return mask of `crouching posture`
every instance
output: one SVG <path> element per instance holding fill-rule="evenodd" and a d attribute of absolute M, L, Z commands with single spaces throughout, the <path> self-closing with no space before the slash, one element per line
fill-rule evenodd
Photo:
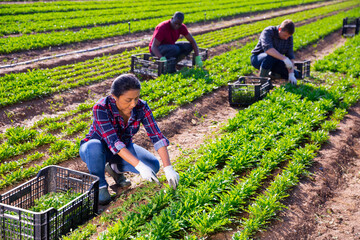
<path fill-rule="evenodd" d="M 199 55 L 199 50 L 196 41 L 188 31 L 187 27 L 183 24 L 184 18 L 184 14 L 181 12 L 176 12 L 170 20 L 167 20 L 161 23 L 156 27 L 151 40 L 149 44 L 149 50 L 151 54 L 159 58 L 160 60 L 165 61 L 170 58 L 176 58 L 176 62 L 178 62 L 184 58 L 185 56 L 189 55 L 192 50 L 194 50 L 195 56 L 195 61 L 197 66 L 202 67 L 203 64 L 200 56 Z M 176 42 L 179 38 L 181 34 L 186 38 L 188 42 L 182 41 Z"/>
<path fill-rule="evenodd" d="M 297 70 L 294 70 L 294 58 L 295 58 L 293 50 L 293 35 L 295 31 L 295 27 L 294 23 L 290 20 L 284 20 L 280 26 L 271 26 L 264 29 L 261 34 L 258 42 L 256 46 L 252 51 L 251 62 L 256 69 L 260 69 L 260 77 L 269 77 L 269 76 L 282 78 L 287 79 L 293 84 L 296 84 L 299 73 Z"/>
<path fill-rule="evenodd" d="M 108 190 L 108 184 L 105 179 L 105 170 L 109 173 L 120 186 L 127 186 L 131 183 L 124 177 L 123 172 L 129 172 L 138 173 L 146 180 L 159 182 L 155 174 L 159 171 L 160 165 L 158 159 L 151 153 L 142 147 L 132 143 L 132 136 L 139 131 L 140 123 L 143 124 L 162 161 L 166 177 L 170 185 L 175 188 L 179 180 L 179 174 L 172 168 L 167 149 L 169 142 L 159 129 L 151 111 L 147 103 L 139 98 L 141 85 L 138 79 L 133 74 L 123 74 L 114 80 L 111 87 L 111 95 L 101 99 L 93 106 L 93 123 L 86 137 L 81 141 L 80 152 L 81 159 L 86 163 L 90 173 L 100 178 L 99 203 L 103 205 L 108 204 L 111 200 Z"/>

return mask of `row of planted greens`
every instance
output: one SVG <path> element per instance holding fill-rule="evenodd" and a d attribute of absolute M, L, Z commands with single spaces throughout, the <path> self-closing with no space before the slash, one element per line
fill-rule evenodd
<path fill-rule="evenodd" d="M 76 31 L 67 30 L 63 31 L 55 31 L 46 33 L 30 34 L 25 34 L 17 36 L 11 36 L 4 38 L 0 38 L 0 53 L 12 53 L 27 50 L 44 48 L 52 46 L 56 46 L 89 40 L 100 39 L 127 34 L 129 33 L 129 28 L 128 19 L 125 22 L 101 26 L 91 23 L 93 27 L 89 28 L 82 28 Z M 211 20 L 215 20 L 227 17 L 239 15 L 251 12 L 255 12 L 274 9 L 282 7 L 286 7 L 298 5 L 299 1 L 279 1 L 263 4 L 247 5 L 245 6 L 233 7 L 229 4 L 228 8 L 222 9 L 222 8 L 209 11 L 203 14 L 199 14 L 199 12 L 190 12 L 194 10 L 190 7 L 189 11 L 186 15 L 186 23 L 193 23 Z M 172 11 L 171 15 L 145 19 L 131 22 L 131 32 L 139 32 L 153 29 L 162 21 L 170 19 L 174 11 Z M 74 24 L 67 27 L 65 23 L 58 28 L 65 28 L 78 26 L 80 24 Z M 301 4 L 316 1 L 314 0 L 303 0 Z M 107 24 L 105 18 L 103 21 L 97 24 Z M 59 21 L 53 22 L 57 25 Z M 72 22 L 76 20 L 68 20 Z M 87 25 L 90 23 L 82 23 Z M 44 29 L 43 25 L 40 29 Z M 5 26 L 4 28 L 9 28 Z"/>
<path fill-rule="evenodd" d="M 360 35 L 356 35 L 352 38 L 347 41 L 347 42 L 344 46 L 337 49 L 331 54 L 327 56 L 323 59 L 317 62 L 314 65 L 315 70 L 320 71 L 328 71 L 344 73 L 350 74 L 354 77 L 360 77 L 360 67 L 359 63 L 360 57 Z"/>
<path fill-rule="evenodd" d="M 140 48 L 114 55 L 100 57 L 80 63 L 62 66 L 51 69 L 33 70 L 26 73 L 18 73 L 8 74 L 0 78 L 0 107 L 13 104 L 21 101 L 33 99 L 42 96 L 88 84 L 103 81 L 125 72 L 129 71 L 131 55 L 143 52 L 147 52 L 148 48 Z M 269 25 L 275 25 L 287 18 L 291 18 L 294 22 L 298 22 L 320 16 L 325 16 L 341 9 L 345 9 L 353 6 L 358 3 L 355 1 L 351 1 L 322 7 L 313 10 L 309 10 L 272 19 L 233 27 L 195 36 L 200 45 L 208 48 L 231 42 L 247 36 L 261 32 L 262 29 Z M 304 46 L 331 32 L 341 28 L 342 24 L 342 18 L 345 16 L 355 16 L 359 13 L 359 9 L 357 8 L 350 11 L 342 12 L 332 17 L 328 17 L 306 26 L 312 27 L 297 27 L 295 40 L 299 47 Z M 320 29 L 320 34 L 309 33 L 310 29 Z M 245 55 L 250 56 L 250 52 Z"/>
<path fill-rule="evenodd" d="M 32 14 L 0 15 L 0 20 L 3 24 L 0 27 L 0 33 L 4 35 L 20 33 L 43 32 L 83 27 L 93 27 L 108 24 L 112 24 L 131 21 L 135 21 L 151 19 L 158 19 L 164 17 L 169 17 L 173 15 L 175 11 L 182 11 L 185 15 L 194 14 L 206 16 L 202 13 L 225 10 L 227 11 L 231 8 L 237 8 L 240 15 L 243 11 L 242 9 L 248 9 L 248 5 L 261 5 L 268 4 L 271 0 L 258 0 L 252 4 L 245 2 L 237 2 L 233 0 L 222 1 L 211 4 L 204 0 L 193 3 L 176 2 L 170 5 L 162 3 L 155 4 L 133 3 L 132 6 L 126 5 L 119 5 L 118 8 L 111 8 L 81 11 L 36 13 Z M 190 15 L 189 20 L 192 20 L 192 15 Z"/>

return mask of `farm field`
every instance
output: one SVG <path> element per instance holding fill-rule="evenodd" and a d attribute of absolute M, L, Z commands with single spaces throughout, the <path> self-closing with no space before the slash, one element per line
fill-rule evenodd
<path fill-rule="evenodd" d="M 157 23 L 171 17 L 175 10 L 185 11 L 185 21 L 199 46 L 209 48 L 209 59 L 204 62 L 204 69 L 185 69 L 175 74 L 166 74 L 154 79 L 142 79 L 142 98 L 148 102 L 162 131 L 170 139 L 169 153 L 175 168 L 180 173 L 180 185 L 176 191 L 169 188 L 163 176 L 161 186 L 141 181 L 139 176 L 127 174 L 133 184 L 128 188 L 120 188 L 107 176 L 113 198 L 112 204 L 100 208 L 99 215 L 63 239 L 318 239 L 359 239 L 360 235 L 358 206 L 360 202 L 360 175 L 359 146 L 360 100 L 359 35 L 347 39 L 341 36 L 342 18 L 360 16 L 360 3 L 356 1 L 274 1 L 259 0 L 251 3 L 247 1 L 197 1 L 193 3 L 156 1 L 152 7 L 147 0 L 133 2 L 122 1 L 79 2 L 73 1 L 18 3 L 0 3 L 1 54 L 2 66 L 57 54 L 106 45 L 111 42 L 138 40 L 149 36 Z M 87 168 L 78 155 L 78 144 L 87 132 L 92 121 L 91 110 L 93 102 L 106 95 L 113 78 L 130 70 L 130 55 L 147 51 L 147 41 L 141 41 L 47 60 L 0 69 L 0 192 L 5 192 L 33 177 L 43 167 L 54 164 L 86 172 Z M 297 59 L 312 60 L 311 77 L 292 87 L 283 80 L 274 80 L 275 87 L 266 98 L 246 108 L 233 108 L 229 106 L 227 84 L 244 75 L 256 76 L 259 72 L 251 66 L 249 59 L 260 33 L 266 26 L 278 24 L 288 17 L 295 22 L 294 49 Z M 143 128 L 135 137 L 134 142 L 154 152 L 145 132 Z M 131 4 L 134 9 L 130 20 L 125 13 Z M 94 16 L 93 21 L 84 21 L 89 16 Z M 132 29 L 129 35 L 128 20 Z"/>

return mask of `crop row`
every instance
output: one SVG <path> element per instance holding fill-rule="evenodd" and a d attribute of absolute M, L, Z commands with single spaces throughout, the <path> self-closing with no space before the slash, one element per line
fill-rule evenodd
<path fill-rule="evenodd" d="M 63 13 L 74 11 L 84 11 L 100 9 L 126 8 L 133 6 L 143 5 L 145 6 L 151 3 L 147 0 L 142 0 L 134 2 L 126 0 L 111 0 L 109 1 L 91 1 L 81 2 L 67 1 L 45 2 L 36 2 L 25 4 L 2 4 L 0 7 L 0 15 L 8 15 L 27 14 L 42 13 L 65 12 Z M 155 5 L 169 5 L 169 2 L 162 0 L 151 1 Z M 182 0 L 177 0 L 178 3 L 187 3 L 186 1 Z"/>
<path fill-rule="evenodd" d="M 24 35 L 15 37 L 1 38 L 0 41 L 0 53 L 9 53 L 32 49 L 36 49 L 67 44 L 89 40 L 100 39 L 127 34 L 129 31 L 128 23 L 121 23 L 119 24 L 89 28 L 84 28 L 76 32 L 68 30 L 59 32 L 44 33 Z M 234 16 L 243 13 L 253 12 L 297 5 L 299 1 L 286 1 L 288 2 L 269 3 L 269 4 L 249 6 L 241 9 L 234 8 L 211 11 L 206 13 L 206 20 L 215 20 L 223 17 Z M 159 22 L 170 19 L 167 17 L 160 17 L 160 18 L 135 21 L 131 23 L 131 32 L 138 32 L 153 29 Z M 203 21 L 205 20 L 205 15 L 195 13 L 191 13 L 186 15 L 186 23 L 193 23 Z M 304 2 L 310 2 L 314 0 L 304 0 Z"/>
<path fill-rule="evenodd" d="M 0 105 L 4 106 L 16 103 L 20 101 L 32 99 L 41 96 L 83 85 L 108 79 L 124 72 L 129 71 L 130 61 L 130 55 L 148 51 L 147 48 L 141 48 L 114 55 L 101 57 L 75 64 L 62 66 L 51 69 L 35 70 L 24 73 L 9 74 L 0 78 Z M 211 35 L 214 37 L 204 38 L 200 35 L 195 37 L 203 46 L 212 47 L 220 44 L 219 41 L 214 41 L 215 35 L 219 39 L 221 43 L 227 43 L 248 35 L 260 32 L 267 24 L 279 22 L 285 18 L 292 17 L 295 21 L 300 21 L 307 17 L 313 17 L 332 12 L 335 8 L 344 9 L 355 2 L 348 3 L 343 3 L 322 7 L 315 10 L 310 10 L 299 13 L 289 15 L 271 20 L 267 20 L 263 22 L 257 22 L 216 31 L 210 34 L 208 33 L 203 35 Z M 332 25 L 331 31 L 335 30 L 341 27 L 341 18 L 345 15 L 342 13 L 336 18 L 337 24 Z M 301 27 L 297 29 L 295 41 L 300 39 L 298 38 L 307 39 L 297 32 L 305 27 Z M 318 21 L 315 27 L 320 28 L 326 24 L 321 24 L 322 21 Z M 357 10 L 353 10 L 346 15 L 357 14 L 352 12 Z M 255 32 L 248 29 L 257 29 Z M 318 35 L 312 35 L 316 38 Z"/>
<path fill-rule="evenodd" d="M 142 0 L 134 2 L 127 0 L 112 0 L 108 1 L 90 1 L 82 2 L 66 1 L 44 2 L 36 2 L 25 4 L 2 4 L 0 7 L 0 15 L 9 15 L 28 14 L 30 15 L 36 13 L 51 13 L 62 12 L 64 13 L 77 11 L 102 10 L 118 8 L 125 8 L 141 6 L 148 6 L 152 4 L 156 7 L 160 5 L 168 6 L 175 3 L 169 3 L 168 1 L 160 0 L 151 1 L 147 0 Z M 185 4 L 189 2 L 182 0 L 177 0 L 176 3 Z M 194 3 L 200 2 L 202 0 L 195 0 Z"/>
<path fill-rule="evenodd" d="M 332 54 L 328 55 L 323 59 L 319 61 L 317 61 L 314 65 L 315 70 L 320 71 L 328 71 L 345 73 L 350 74 L 355 77 L 360 77 L 360 64 L 359 66 L 360 53 L 359 49 L 360 43 L 360 35 L 356 35 L 356 36 L 346 42 L 345 45 L 335 50 Z"/>
<path fill-rule="evenodd" d="M 154 18 L 158 19 L 164 17 L 170 18 L 176 10 L 180 10 L 186 15 L 186 19 L 192 19 L 187 15 L 191 14 L 204 15 L 203 12 L 226 11 L 231 8 L 238 9 L 239 13 L 243 12 L 241 8 L 248 8 L 249 3 L 238 3 L 233 0 L 229 0 L 214 4 L 210 4 L 204 1 L 195 4 L 193 3 L 189 4 L 179 3 L 175 4 L 170 7 L 162 5 L 156 6 L 145 6 L 141 5 L 137 6 L 132 6 L 130 13 L 128 8 L 119 8 L 115 9 L 90 11 L 72 12 L 65 14 L 63 12 L 59 13 L 55 13 L 37 14 L 34 16 L 28 14 L 11 16 L 0 16 L 0 20 L 4 23 L 0 25 L 0 34 L 5 35 L 19 33 L 44 32 L 74 28 L 85 27 L 91 27 L 109 24 L 141 20 Z M 259 0 L 253 4 L 264 4 L 271 0 Z"/>

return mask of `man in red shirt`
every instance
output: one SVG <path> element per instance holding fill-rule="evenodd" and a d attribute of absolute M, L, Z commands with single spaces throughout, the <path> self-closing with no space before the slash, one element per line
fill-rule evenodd
<path fill-rule="evenodd" d="M 164 62 L 168 58 L 176 58 L 177 62 L 189 54 L 193 49 L 195 53 L 195 62 L 197 66 L 202 67 L 202 62 L 196 41 L 188 31 L 187 27 L 183 24 L 184 16 L 183 12 L 176 12 L 170 20 L 167 20 L 161 23 L 156 27 L 153 35 L 151 40 L 149 44 L 149 50 L 152 55 L 154 55 Z M 182 34 L 189 42 L 182 41 L 176 42 L 179 38 Z"/>

